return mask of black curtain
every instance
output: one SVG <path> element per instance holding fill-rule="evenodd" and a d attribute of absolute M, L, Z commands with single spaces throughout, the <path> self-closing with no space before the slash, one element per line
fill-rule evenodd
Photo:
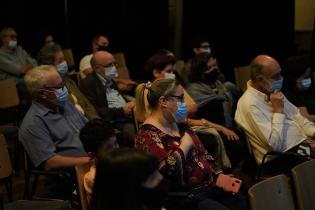
<path fill-rule="evenodd" d="M 185 59 L 192 57 L 191 43 L 191 39 L 198 34 L 203 34 L 208 36 L 211 45 L 221 67 L 229 80 L 234 80 L 234 73 L 233 68 L 237 66 L 246 65 L 258 54 L 265 53 L 270 55 L 281 61 L 288 56 L 293 54 L 294 46 L 294 0 L 279 1 L 267 0 L 239 1 L 233 1 L 223 0 L 217 1 L 193 0 L 195 1 L 185 0 L 184 3 L 183 54 Z"/>

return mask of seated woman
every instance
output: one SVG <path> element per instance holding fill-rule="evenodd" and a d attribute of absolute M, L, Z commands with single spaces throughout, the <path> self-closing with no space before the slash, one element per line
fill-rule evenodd
<path fill-rule="evenodd" d="M 233 195 L 231 190 L 227 188 L 228 185 L 216 184 L 216 180 L 223 178 L 229 180 L 236 179 L 229 176 L 224 175 L 214 159 L 207 152 L 193 131 L 187 126 L 179 126 L 176 124 L 184 120 L 187 111 L 187 107 L 183 100 L 184 93 L 182 87 L 174 79 L 161 79 L 154 81 L 150 87 L 143 85 L 142 90 L 148 89 L 147 99 L 151 110 L 151 114 L 140 128 L 135 139 L 135 146 L 148 152 L 157 157 L 160 163 L 159 169 L 162 174 L 171 181 L 173 190 L 179 189 L 186 186 L 191 193 L 191 195 L 196 202 L 199 210 L 222 209 L 247 209 L 246 199 L 241 195 L 237 193 Z M 140 101 L 139 105 L 144 105 Z"/>
<path fill-rule="evenodd" d="M 190 77 L 192 82 L 187 85 L 186 90 L 191 96 L 197 104 L 198 110 L 193 117 L 198 118 L 202 117 L 209 121 L 222 125 L 236 132 L 234 118 L 232 111 L 233 104 L 238 102 L 234 102 L 231 93 L 225 89 L 224 85 L 218 80 L 219 72 L 218 66 L 215 58 L 209 53 L 200 53 L 193 58 L 191 66 L 191 71 L 192 73 Z M 243 158 L 245 150 L 243 143 L 245 142 L 234 142 L 228 141 L 229 137 L 225 135 L 221 135 L 224 141 L 225 146 L 228 155 L 232 163 L 232 166 L 237 166 Z"/>
<path fill-rule="evenodd" d="M 225 127 L 215 123 L 213 123 L 201 117 L 198 119 L 193 119 L 189 117 L 197 111 L 197 107 L 195 102 L 189 94 L 184 90 L 184 100 L 187 106 L 187 117 L 186 119 L 188 123 L 197 134 L 200 139 L 208 151 L 212 155 L 217 159 L 220 166 L 225 169 L 231 168 L 231 164 L 229 159 L 226 153 L 223 141 L 219 133 L 217 132 L 222 132 L 230 139 L 234 140 L 238 140 L 238 135 L 231 130 Z M 176 78 L 174 69 L 175 65 L 174 66 L 175 60 L 174 55 L 169 52 L 165 50 L 159 52 L 155 54 L 147 61 L 145 69 L 149 79 L 153 81 L 157 79 L 167 79 L 169 78 L 174 79 Z M 148 104 L 146 98 L 147 91 L 143 92 L 145 93 L 140 95 L 138 89 L 136 89 L 136 97 L 138 102 L 140 99 L 144 100 L 145 106 L 145 112 L 141 110 L 140 114 L 145 113 L 147 115 L 142 117 L 142 123 L 147 116 L 148 116 L 150 112 Z M 136 116 L 139 116 L 139 114 L 136 103 Z"/>
<path fill-rule="evenodd" d="M 164 202 L 166 201 L 167 195 L 167 187 L 163 181 L 163 177 L 158 170 L 159 165 L 157 159 L 150 155 L 144 151 L 131 148 L 122 148 L 113 150 L 103 155 L 98 161 L 96 167 L 97 168 L 92 198 L 91 209 L 94 210 L 161 210 Z"/>
<path fill-rule="evenodd" d="M 283 86 L 282 90 L 285 95 L 289 101 L 299 108 L 301 115 L 313 122 L 315 122 L 315 102 L 313 78 L 312 77 L 313 72 L 311 68 L 311 61 L 310 56 L 293 56 L 289 58 L 283 63 L 282 68 L 282 74 L 284 78 L 283 82 Z"/>

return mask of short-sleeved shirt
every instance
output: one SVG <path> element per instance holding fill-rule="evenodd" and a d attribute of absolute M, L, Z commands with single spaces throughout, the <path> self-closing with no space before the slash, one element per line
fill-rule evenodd
<path fill-rule="evenodd" d="M 68 101 L 64 104 L 62 112 L 55 112 L 38 103 L 33 101 L 31 106 L 24 118 L 19 133 L 19 140 L 23 145 L 35 167 L 40 166 L 43 162 L 56 155 L 76 157 L 81 157 L 87 155 L 79 138 L 79 131 L 84 126 L 87 121 L 87 119 Z"/>

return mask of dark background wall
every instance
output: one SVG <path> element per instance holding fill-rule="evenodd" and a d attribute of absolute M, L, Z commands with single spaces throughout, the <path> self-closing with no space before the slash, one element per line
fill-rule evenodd
<path fill-rule="evenodd" d="M 68 14 L 65 21 L 64 1 L 60 0 L 30 1 L 9 0 L 2 3 L 0 17 L 0 28 L 7 26 L 15 27 L 19 36 L 19 42 L 34 56 L 40 48 L 45 31 L 52 33 L 57 41 L 65 47 L 72 47 L 77 65 L 81 57 L 90 52 L 90 40 L 93 35 L 100 33 L 107 34 L 110 40 L 110 48 L 112 52 L 124 51 L 132 77 L 137 78 L 144 76 L 143 69 L 145 61 L 159 48 L 170 48 L 172 42 L 169 38 L 168 17 L 168 0 L 137 1 L 123 0 L 104 1 L 98 0 L 80 1 L 68 0 Z M 183 38 L 182 51 L 183 59 L 188 59 L 191 55 L 190 45 L 192 37 L 201 33 L 207 35 L 222 68 L 229 78 L 233 80 L 233 67 L 248 64 L 251 59 L 259 53 L 267 53 L 277 58 L 280 62 L 286 57 L 294 53 L 294 0 L 282 0 L 278 1 L 270 0 L 236 1 L 222 0 L 218 1 L 210 0 L 183 0 Z"/>

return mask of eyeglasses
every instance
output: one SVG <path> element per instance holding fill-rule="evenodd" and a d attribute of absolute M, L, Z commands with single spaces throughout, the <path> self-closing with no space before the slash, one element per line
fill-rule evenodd
<path fill-rule="evenodd" d="M 180 95 L 179 96 L 177 95 L 171 95 L 168 97 L 172 97 L 175 98 L 180 102 L 184 102 L 184 94 Z"/>
<path fill-rule="evenodd" d="M 112 67 L 118 65 L 114 62 L 110 63 L 106 65 L 100 64 L 95 64 L 100 66 L 102 66 L 100 67 L 107 68 Z"/>
<path fill-rule="evenodd" d="M 63 90 L 65 86 L 65 82 L 63 80 L 62 83 L 58 84 L 60 85 L 54 86 L 46 86 L 46 85 L 42 88 L 45 89 L 56 89 L 54 90 L 59 89 L 61 88 Z"/>

